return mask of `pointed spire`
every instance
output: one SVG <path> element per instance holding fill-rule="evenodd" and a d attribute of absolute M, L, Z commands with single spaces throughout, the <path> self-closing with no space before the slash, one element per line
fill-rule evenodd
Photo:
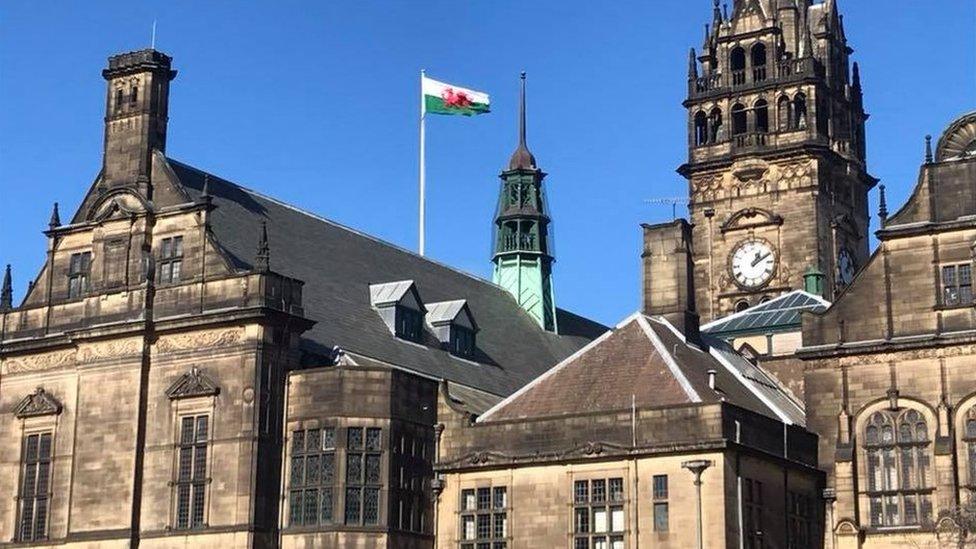
<path fill-rule="evenodd" d="M 51 217 L 49 223 L 49 229 L 53 230 L 61 226 L 61 222 L 59 212 L 59 206 L 56 201 L 53 206 Z"/>
<path fill-rule="evenodd" d="M 883 227 L 888 217 L 889 213 L 887 207 L 886 192 L 886 188 L 884 184 L 881 184 L 879 187 L 880 196 L 879 201 L 879 216 L 881 223 L 882 227 Z"/>
<path fill-rule="evenodd" d="M 814 49 L 812 36 L 812 32 L 810 27 L 810 23 L 805 16 L 802 23 L 802 41 L 800 51 L 800 57 L 802 58 L 814 56 Z"/>
<path fill-rule="evenodd" d="M 715 29 L 717 30 L 723 21 L 723 17 L 722 12 L 720 8 L 720 4 L 719 0 L 713 0 L 713 21 Z"/>
<path fill-rule="evenodd" d="M 726 3 L 724 4 L 723 5 L 723 21 L 729 22 L 727 21 L 731 20 L 729 19 L 729 15 L 728 4 Z"/>
<path fill-rule="evenodd" d="M 255 270 L 262 272 L 270 272 L 270 249 L 268 240 L 267 225 L 265 221 L 262 221 L 258 247 L 255 259 Z"/>
<path fill-rule="evenodd" d="M 861 88 L 861 79 L 860 74 L 859 63 L 855 61 L 853 64 L 852 73 L 852 80 L 853 84 L 852 84 L 854 88 L 860 90 Z"/>
<path fill-rule="evenodd" d="M 11 265 L 7 263 L 3 278 L 2 287 L 0 287 L 0 311 L 8 311 L 12 309 L 13 298 Z"/>
<path fill-rule="evenodd" d="M 696 80 L 698 77 L 698 66 L 696 50 L 692 47 L 689 52 L 689 80 Z"/>
<path fill-rule="evenodd" d="M 925 163 L 929 164 L 933 163 L 934 159 L 932 147 L 932 135 L 926 135 L 925 138 L 926 145 L 925 152 Z"/>
<path fill-rule="evenodd" d="M 201 198 L 207 200 L 211 199 L 210 190 L 210 175 L 205 173 L 204 178 L 204 183 L 201 194 Z"/>
<path fill-rule="evenodd" d="M 526 74 L 523 70 L 521 74 L 520 107 L 519 110 L 519 141 L 517 149 L 513 154 L 510 160 L 508 170 L 524 169 L 531 170 L 536 169 L 536 161 L 534 157 L 527 147 L 526 140 Z"/>

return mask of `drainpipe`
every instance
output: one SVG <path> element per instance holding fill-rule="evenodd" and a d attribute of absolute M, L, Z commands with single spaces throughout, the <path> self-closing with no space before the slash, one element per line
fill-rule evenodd
<path fill-rule="evenodd" d="M 694 484 L 696 488 L 697 508 L 697 530 L 696 534 L 697 544 L 697 549 L 704 549 L 703 538 L 703 505 L 701 491 L 702 482 L 701 478 L 704 471 L 714 464 L 709 460 L 694 460 L 681 463 L 682 467 L 692 472 L 695 477 Z"/>

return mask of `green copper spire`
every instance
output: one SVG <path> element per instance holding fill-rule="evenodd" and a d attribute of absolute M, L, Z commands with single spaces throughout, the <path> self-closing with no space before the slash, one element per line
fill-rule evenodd
<path fill-rule="evenodd" d="M 509 162 L 508 168 L 500 176 L 502 182 L 494 228 L 493 253 L 493 281 L 511 293 L 522 308 L 546 330 L 556 332 L 557 328 L 552 285 L 552 265 L 554 258 L 552 254 L 549 230 L 550 219 L 547 214 L 543 185 L 544 173 L 537 167 L 535 159 L 526 144 L 525 72 L 521 75 L 521 88 L 519 118 L 519 143 Z"/>

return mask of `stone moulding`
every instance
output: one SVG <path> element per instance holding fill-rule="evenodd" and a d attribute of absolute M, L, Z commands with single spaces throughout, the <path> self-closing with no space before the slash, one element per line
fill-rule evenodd
<path fill-rule="evenodd" d="M 192 367 L 190 371 L 186 373 L 182 376 L 167 389 L 166 393 L 169 398 L 173 400 L 203 396 L 216 396 L 220 390 L 217 384 L 196 367 Z"/>
<path fill-rule="evenodd" d="M 229 346 L 239 343 L 243 340 L 243 330 L 238 328 L 222 330 L 169 335 L 160 337 L 155 346 L 158 352 L 170 352 L 195 349 L 205 349 Z"/>
<path fill-rule="evenodd" d="M 24 397 L 15 409 L 15 416 L 20 419 L 50 415 L 58 415 L 62 410 L 62 405 L 58 400 L 48 393 L 42 387 L 38 387 L 33 394 Z"/>
<path fill-rule="evenodd" d="M 76 350 L 63 351 L 34 355 L 30 355 L 8 359 L 5 363 L 5 367 L 6 373 L 11 374 L 25 372 L 31 372 L 47 370 L 57 368 L 74 362 L 76 355 Z"/>

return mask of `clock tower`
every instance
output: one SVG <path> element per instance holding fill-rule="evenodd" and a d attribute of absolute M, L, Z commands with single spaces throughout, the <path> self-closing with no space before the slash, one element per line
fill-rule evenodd
<path fill-rule="evenodd" d="M 678 171 L 689 180 L 691 222 L 694 226 L 696 294 L 699 312 L 706 319 L 718 318 L 804 286 L 804 274 L 812 269 L 825 273 L 824 297 L 831 299 L 849 283 L 855 271 L 868 260 L 868 194 L 877 181 L 866 172 L 864 135 L 865 115 L 858 65 L 848 65 L 853 50 L 847 45 L 843 22 L 834 0 L 814 4 L 809 0 L 736 0 L 730 16 L 715 2 L 701 51 L 691 50 L 688 71 L 688 161 Z"/>

